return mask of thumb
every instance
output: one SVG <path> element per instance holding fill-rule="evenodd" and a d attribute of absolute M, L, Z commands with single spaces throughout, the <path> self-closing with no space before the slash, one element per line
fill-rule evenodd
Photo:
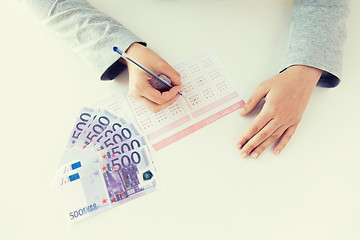
<path fill-rule="evenodd" d="M 243 116 L 247 115 L 248 114 L 253 111 L 263 98 L 266 96 L 267 92 L 265 88 L 264 88 L 262 84 L 260 84 L 256 89 L 255 91 L 243 107 L 239 110 L 239 114 Z"/>

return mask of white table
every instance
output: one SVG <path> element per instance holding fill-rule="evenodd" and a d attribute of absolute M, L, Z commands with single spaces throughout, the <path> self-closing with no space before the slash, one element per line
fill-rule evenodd
<path fill-rule="evenodd" d="M 359 119 L 358 94 L 360 87 L 358 76 L 360 54 L 358 24 L 360 20 L 360 2 L 353 0 L 348 21 L 348 36 L 345 47 L 342 83 L 335 89 L 316 88 L 301 123 L 289 144 L 277 158 L 269 148 L 258 160 L 241 159 L 235 147 L 236 140 L 256 116 L 242 118 L 234 113 L 159 151 L 156 156 L 160 172 L 161 190 L 74 225 L 68 225 L 60 206 L 50 194 L 49 185 L 65 146 L 77 110 L 90 101 L 126 86 L 127 72 L 113 82 L 101 82 L 94 73 L 51 32 L 44 27 L 29 11 L 16 2 L 0 3 L 0 24 L 2 35 L 0 47 L 2 83 L 1 92 L 1 156 L 0 239 L 225 239 L 277 240 L 300 239 L 360 239 L 360 194 Z M 126 1 L 110 0 L 97 1 L 93 0 L 93 4 L 124 24 L 147 42 L 149 46 L 173 65 L 203 50 L 213 49 L 224 64 L 245 100 L 249 97 L 259 83 L 278 72 L 287 34 L 290 1 L 177 1 L 143 0 Z"/>

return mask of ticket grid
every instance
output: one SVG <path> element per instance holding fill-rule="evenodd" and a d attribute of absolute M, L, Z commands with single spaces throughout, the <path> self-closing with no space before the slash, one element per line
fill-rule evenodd
<path fill-rule="evenodd" d="M 213 51 L 205 51 L 173 67 L 180 73 L 183 87 L 183 96 L 179 98 L 173 105 L 157 113 L 152 112 L 133 98 L 128 95 L 127 91 L 120 93 L 114 93 L 96 102 L 94 106 L 101 106 L 114 113 L 123 116 L 137 124 L 144 133 L 155 150 L 159 150 L 197 130 L 209 124 L 208 120 L 217 114 L 218 119 L 240 108 L 244 102 L 238 92 L 235 88 L 230 77 L 222 64 Z M 225 115 L 221 112 L 228 112 Z"/>
<path fill-rule="evenodd" d="M 212 51 L 206 51 L 183 62 L 173 67 L 180 73 L 183 86 L 183 97 L 181 97 L 170 107 L 158 113 L 153 113 L 125 93 L 123 95 L 130 110 L 131 116 L 138 124 L 147 136 L 155 150 L 159 150 L 168 145 L 209 124 L 207 120 L 218 113 L 218 119 L 225 116 L 222 112 L 234 111 L 240 108 L 244 102 L 234 87 L 230 78 L 224 67 Z M 236 105 L 237 108 L 231 107 Z"/>

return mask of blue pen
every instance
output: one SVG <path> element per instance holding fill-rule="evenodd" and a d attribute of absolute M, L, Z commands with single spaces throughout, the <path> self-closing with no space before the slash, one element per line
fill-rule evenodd
<path fill-rule="evenodd" d="M 163 80 L 146 68 L 138 63 L 134 60 L 128 55 L 124 52 L 118 49 L 118 47 L 114 46 L 113 49 L 116 52 L 123 58 L 128 61 L 134 64 L 156 79 L 166 85 L 167 87 L 172 88 L 172 86 L 168 83 Z M 181 92 L 178 92 L 179 95 L 183 96 Z"/>

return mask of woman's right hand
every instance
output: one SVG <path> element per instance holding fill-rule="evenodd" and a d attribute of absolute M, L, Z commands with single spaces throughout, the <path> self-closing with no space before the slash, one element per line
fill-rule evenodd
<path fill-rule="evenodd" d="M 153 77 L 132 63 L 124 62 L 127 65 L 129 73 L 129 95 L 137 100 L 153 112 L 158 112 L 173 104 L 179 96 L 178 92 L 182 91 L 181 80 L 180 74 L 163 59 L 157 54 L 150 49 L 138 43 L 134 43 L 127 49 L 126 53 L 132 58 L 158 76 L 163 75 L 167 76 L 171 81 L 172 88 L 167 91 L 161 92 L 153 87 L 149 82 Z"/>

